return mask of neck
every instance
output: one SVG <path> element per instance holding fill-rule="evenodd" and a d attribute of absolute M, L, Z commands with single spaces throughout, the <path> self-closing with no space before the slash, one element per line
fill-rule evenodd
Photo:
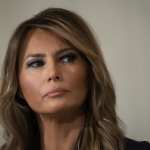
<path fill-rule="evenodd" d="M 54 117 L 47 115 L 40 115 L 40 120 L 42 140 L 43 146 L 42 150 L 73 150 L 75 146 L 77 139 L 83 127 L 84 121 L 84 115 L 82 112 L 71 117 L 67 117 L 66 114 L 64 119 L 63 120 L 62 116 L 58 118 L 59 117 L 53 116 Z"/>

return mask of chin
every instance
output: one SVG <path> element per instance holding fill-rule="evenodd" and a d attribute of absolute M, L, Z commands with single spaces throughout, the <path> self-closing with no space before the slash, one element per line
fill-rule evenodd
<path fill-rule="evenodd" d="M 70 106 L 56 105 L 52 105 L 54 106 L 44 107 L 42 108 L 41 106 L 40 110 L 36 110 L 36 113 L 42 115 L 48 115 L 57 117 L 61 116 L 60 117 L 62 116 L 64 117 L 68 117 L 68 118 L 73 116 L 74 114 L 78 114 L 79 110 L 80 112 L 79 107 L 75 106 Z"/>

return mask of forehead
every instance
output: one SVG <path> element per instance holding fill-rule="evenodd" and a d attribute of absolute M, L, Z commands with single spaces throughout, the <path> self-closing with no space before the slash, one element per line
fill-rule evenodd
<path fill-rule="evenodd" d="M 51 52 L 55 51 L 61 48 L 64 48 L 68 46 L 67 42 L 57 35 L 55 33 L 51 32 L 41 29 L 36 29 L 34 30 L 29 32 L 26 39 L 25 44 L 24 51 L 24 55 L 28 54 L 26 53 L 37 52 L 45 52 L 43 51 Z"/>

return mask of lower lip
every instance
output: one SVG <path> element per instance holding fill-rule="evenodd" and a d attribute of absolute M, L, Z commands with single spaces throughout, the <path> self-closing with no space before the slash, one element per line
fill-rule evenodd
<path fill-rule="evenodd" d="M 50 97 L 51 97 L 51 98 L 63 96 L 66 92 L 67 91 L 59 91 L 57 92 L 49 93 L 45 96 Z"/>

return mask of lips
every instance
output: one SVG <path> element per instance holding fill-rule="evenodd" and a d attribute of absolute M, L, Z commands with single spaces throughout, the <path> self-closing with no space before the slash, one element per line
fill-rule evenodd
<path fill-rule="evenodd" d="M 45 97 L 51 97 L 51 98 L 55 97 L 62 96 L 68 92 L 68 90 L 60 88 L 56 88 L 56 89 L 49 90 L 44 96 Z"/>

